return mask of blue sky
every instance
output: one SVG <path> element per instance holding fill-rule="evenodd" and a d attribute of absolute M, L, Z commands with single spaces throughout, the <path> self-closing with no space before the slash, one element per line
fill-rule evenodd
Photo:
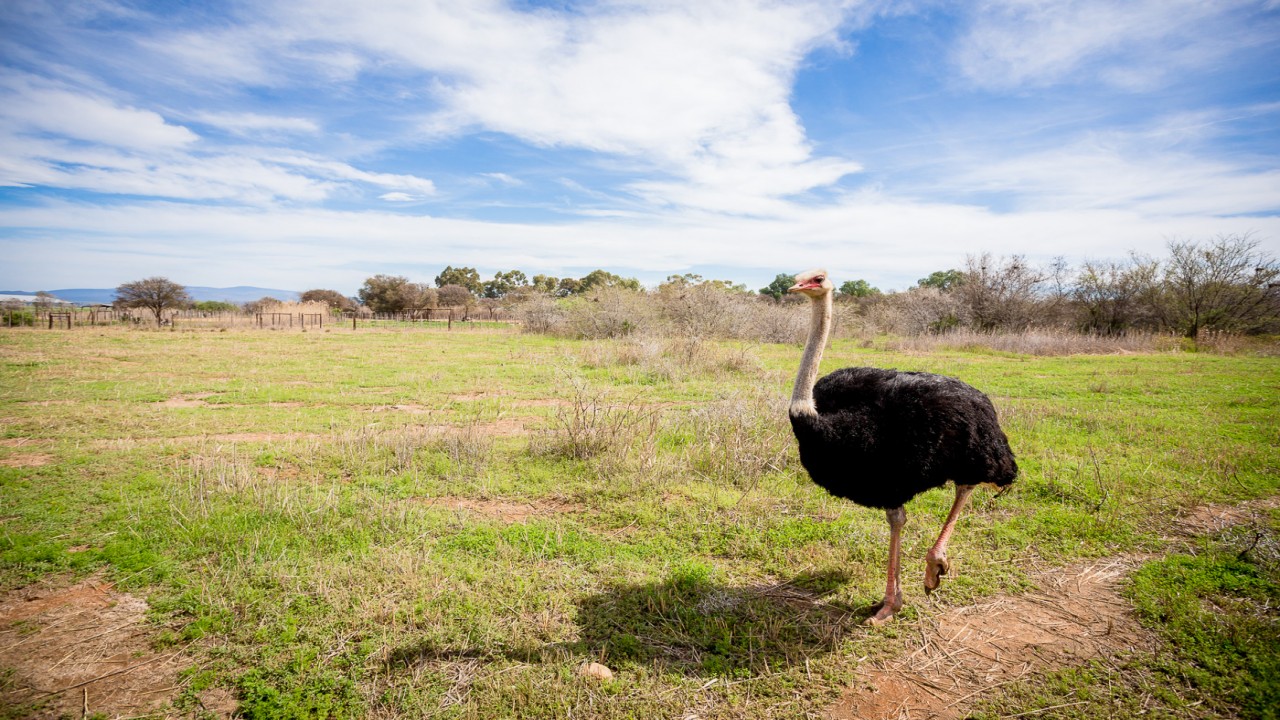
<path fill-rule="evenodd" d="M 157 274 L 188 285 L 355 289 L 371 274 L 391 273 L 429 282 L 445 264 L 576 277 L 599 266 L 653 284 L 673 273 L 693 272 L 761 287 L 778 273 L 825 265 L 836 276 L 901 290 L 934 270 L 961 266 L 969 253 L 1023 254 L 1037 261 L 1124 257 L 1130 250 L 1160 255 L 1168 241 L 1248 232 L 1273 254 L 1280 248 L 1280 2 L 1141 0 L 868 1 L 532 2 L 389 0 L 370 3 L 312 0 L 217 3 L 5 0 L 0 18 L 0 290 L 106 287 Z"/>

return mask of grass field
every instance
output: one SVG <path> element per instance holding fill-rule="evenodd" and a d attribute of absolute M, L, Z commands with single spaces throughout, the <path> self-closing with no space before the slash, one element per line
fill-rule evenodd
<path fill-rule="evenodd" d="M 920 590 L 924 555 L 950 503 L 949 489 L 922 495 L 909 508 L 904 549 L 907 608 L 888 628 L 866 629 L 858 623 L 882 592 L 888 530 L 882 513 L 833 500 L 809 482 L 797 460 L 784 405 L 799 347 L 648 340 L 577 342 L 504 331 L 334 330 L 321 332 L 15 331 L 0 333 L 0 591 L 99 576 L 147 600 L 151 647 L 182 650 L 189 664 L 173 685 L 171 713 L 199 715 L 204 694 L 220 688 L 246 717 L 681 718 L 819 717 L 856 679 L 860 666 L 900 654 L 933 615 L 1026 589 L 1043 569 L 1124 553 L 1152 555 L 1125 591 L 1139 617 L 1165 644 L 1160 651 L 1031 675 L 972 699 L 980 716 L 1274 717 L 1280 679 L 1275 514 L 1240 534 L 1170 543 L 1172 518 L 1191 506 L 1271 497 L 1280 489 L 1280 358 L 1188 353 L 1037 357 L 977 350 L 912 355 L 838 340 L 825 355 L 824 370 L 859 364 L 953 374 L 991 395 L 1023 469 L 1014 490 L 998 498 L 979 490 L 952 543 L 953 572 L 930 600 Z M 16 699 L 8 718 L 37 712 L 41 700 L 23 695 L 16 674 L 0 670 L 0 692 Z M 593 660 L 612 669 L 609 681 L 578 672 Z"/>

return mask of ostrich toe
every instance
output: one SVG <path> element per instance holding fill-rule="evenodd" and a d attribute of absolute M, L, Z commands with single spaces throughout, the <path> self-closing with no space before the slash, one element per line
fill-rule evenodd
<path fill-rule="evenodd" d="M 941 576 L 947 574 L 950 568 L 950 564 L 945 555 L 929 556 L 927 559 L 927 564 L 924 585 L 926 594 L 930 594 L 939 587 L 941 580 Z"/>
<path fill-rule="evenodd" d="M 867 618 L 864 623 L 870 626 L 880 626 L 892 620 L 897 611 L 903 607 L 904 603 L 902 593 L 899 591 L 893 598 L 887 597 L 871 608 L 875 611 L 872 616 Z"/>

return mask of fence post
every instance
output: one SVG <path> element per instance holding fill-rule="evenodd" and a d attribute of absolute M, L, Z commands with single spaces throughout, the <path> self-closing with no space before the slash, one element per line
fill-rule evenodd
<path fill-rule="evenodd" d="M 352 329 L 353 331 L 357 329 L 357 317 L 355 313 L 353 313 L 352 316 Z"/>

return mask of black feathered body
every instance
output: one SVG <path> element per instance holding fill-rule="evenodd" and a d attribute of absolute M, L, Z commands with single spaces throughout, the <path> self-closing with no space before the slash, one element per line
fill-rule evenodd
<path fill-rule="evenodd" d="M 824 376 L 812 387 L 817 416 L 793 411 L 791 419 L 802 463 L 814 481 L 832 494 L 872 508 L 898 508 L 923 491 L 943 485 L 947 480 L 966 485 L 988 482 L 1002 487 L 1012 483 L 1017 473 L 1016 461 L 989 398 L 973 387 L 954 378 L 934 374 L 861 367 L 841 369 Z"/>

